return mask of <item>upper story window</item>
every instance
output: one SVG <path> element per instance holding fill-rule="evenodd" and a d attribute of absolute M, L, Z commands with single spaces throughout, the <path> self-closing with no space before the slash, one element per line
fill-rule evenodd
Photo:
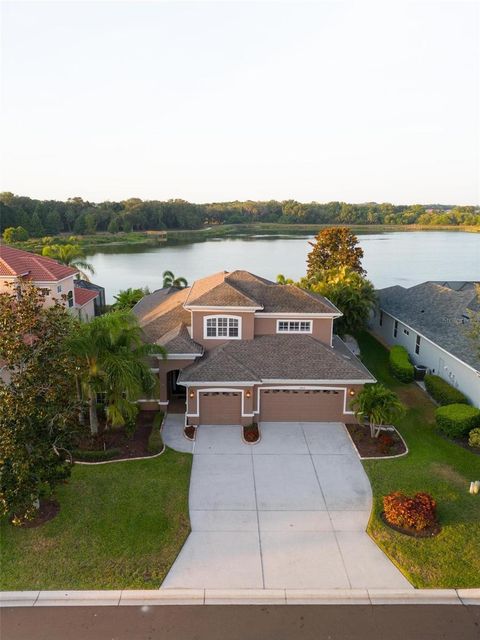
<path fill-rule="evenodd" d="M 277 333 L 312 333 L 312 320 L 277 320 Z"/>
<path fill-rule="evenodd" d="M 398 334 L 398 321 L 396 320 L 395 319 L 394 326 L 393 336 L 396 338 Z"/>
<path fill-rule="evenodd" d="M 204 319 L 204 338 L 211 339 L 220 338 L 241 339 L 241 318 L 232 316 L 206 316 Z"/>
<path fill-rule="evenodd" d="M 57 288 L 57 293 L 61 293 L 62 291 L 62 285 L 58 285 Z"/>
<path fill-rule="evenodd" d="M 68 307 L 72 308 L 74 304 L 74 300 L 73 291 L 69 290 L 67 296 L 67 301 Z"/>

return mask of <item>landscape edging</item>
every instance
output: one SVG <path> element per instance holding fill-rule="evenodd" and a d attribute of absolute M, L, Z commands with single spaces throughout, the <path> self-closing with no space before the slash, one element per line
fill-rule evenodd
<path fill-rule="evenodd" d="M 269 605 L 310 604 L 338 605 L 345 604 L 375 605 L 416 604 L 475 605 L 480 606 L 480 587 L 470 589 L 406 589 L 400 590 L 378 589 L 219 589 L 184 589 L 61 591 L 8 591 L 0 592 L 0 607 L 79 606 L 149 606 L 162 605 L 255 604 Z"/>
<path fill-rule="evenodd" d="M 394 428 L 398 436 L 399 436 L 405 447 L 405 452 L 391 456 L 373 456 L 365 457 L 361 456 L 359 451 L 352 437 L 345 424 L 344 423 L 344 427 L 353 446 L 360 460 L 388 460 L 400 458 L 405 456 L 409 453 L 409 449 L 407 444 L 405 440 L 397 428 L 395 426 Z"/>

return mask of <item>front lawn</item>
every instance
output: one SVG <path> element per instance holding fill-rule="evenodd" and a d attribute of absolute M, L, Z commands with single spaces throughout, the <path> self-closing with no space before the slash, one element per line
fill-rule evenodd
<path fill-rule="evenodd" d="M 388 351 L 369 334 L 363 333 L 358 338 L 363 361 L 378 380 L 395 391 L 408 409 L 406 416 L 396 424 L 411 451 L 406 457 L 395 460 L 367 461 L 363 463 L 372 485 L 374 496 L 374 508 L 368 529 L 369 534 L 416 587 L 431 588 L 480 587 L 480 495 L 474 496 L 468 493 L 470 481 L 480 479 L 480 457 L 446 440 L 437 432 L 434 422 L 434 406 L 427 396 L 415 383 L 403 384 L 392 377 L 388 365 Z M 415 539 L 390 530 L 381 521 L 379 515 L 382 510 L 382 496 L 396 489 L 411 494 L 420 491 L 428 492 L 437 500 L 439 518 L 443 530 L 437 537 L 429 539 Z"/>
<path fill-rule="evenodd" d="M 1 563 L 0 590 L 158 588 L 181 548 L 190 530 L 188 511 L 188 491 L 192 456 L 168 450 L 159 457 L 148 460 L 89 466 L 76 465 L 68 484 L 58 487 L 57 494 L 61 507 L 59 515 L 51 521 L 37 528 L 20 529 L 3 522 L 0 529 L 1 541 Z"/>

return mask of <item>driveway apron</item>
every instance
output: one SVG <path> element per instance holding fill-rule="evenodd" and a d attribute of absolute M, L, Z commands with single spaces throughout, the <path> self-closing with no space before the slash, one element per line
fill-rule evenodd
<path fill-rule="evenodd" d="M 239 425 L 200 426 L 197 431 L 190 487 L 189 505 L 192 531 L 161 588 L 200 588 L 223 589 L 262 588 L 303 589 L 412 588 L 410 584 L 365 532 L 371 510 L 372 498 L 370 484 L 344 425 L 340 423 L 261 423 L 261 442 L 254 445 L 244 444 Z"/>

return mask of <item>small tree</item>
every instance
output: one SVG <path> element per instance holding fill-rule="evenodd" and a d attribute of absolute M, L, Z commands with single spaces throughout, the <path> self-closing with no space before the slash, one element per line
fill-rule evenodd
<path fill-rule="evenodd" d="M 145 295 L 149 295 L 150 292 L 147 286 L 144 288 L 138 288 L 134 289 L 130 288 L 121 291 L 114 297 L 116 302 L 112 306 L 113 309 L 118 310 L 129 310 L 135 306 Z"/>
<path fill-rule="evenodd" d="M 82 248 L 78 245 L 66 244 L 67 245 L 50 244 L 42 248 L 42 255 L 49 257 L 65 265 L 78 269 L 79 273 L 86 281 L 90 280 L 85 271 L 89 271 L 93 274 L 95 273 L 92 265 L 85 260 L 85 254 Z"/>
<path fill-rule="evenodd" d="M 404 406 L 400 401 L 395 393 L 380 383 L 366 385 L 351 403 L 353 409 L 358 420 L 362 420 L 367 419 L 369 423 L 371 436 L 373 438 L 378 437 L 383 426 L 389 424 L 403 416 L 405 412 Z"/>
<path fill-rule="evenodd" d="M 332 269 L 337 269 L 345 266 L 363 276 L 367 272 L 362 268 L 361 261 L 364 254 L 362 249 L 358 245 L 358 238 L 346 227 L 331 227 L 323 230 L 316 236 L 315 241 L 309 243 L 313 248 L 308 255 L 307 260 L 307 277 L 313 277 L 320 272 Z"/>
<path fill-rule="evenodd" d="M 46 309 L 42 305 L 44 294 L 30 284 L 24 284 L 11 291 L 0 293 L 0 359 L 4 364 L 3 375 L 0 381 L 0 460 L 2 471 L 0 477 L 0 516 L 9 516 L 16 525 L 34 516 L 43 492 L 51 492 L 57 483 L 70 474 L 69 451 L 75 433 L 78 408 L 74 385 L 74 364 L 66 350 L 66 343 L 77 323 L 59 303 Z"/>
<path fill-rule="evenodd" d="M 3 238 L 6 243 L 21 242 L 25 241 L 29 239 L 29 235 L 27 230 L 21 226 L 15 227 L 9 227 L 4 230 L 3 234 Z"/>
<path fill-rule="evenodd" d="M 182 277 L 176 277 L 172 271 L 163 271 L 163 288 L 176 288 L 181 289 L 187 287 L 188 283 L 186 279 Z"/>
<path fill-rule="evenodd" d="M 276 280 L 277 284 L 284 285 L 290 284 L 294 284 L 294 282 L 292 279 L 288 278 L 287 278 L 282 274 L 278 274 Z"/>

